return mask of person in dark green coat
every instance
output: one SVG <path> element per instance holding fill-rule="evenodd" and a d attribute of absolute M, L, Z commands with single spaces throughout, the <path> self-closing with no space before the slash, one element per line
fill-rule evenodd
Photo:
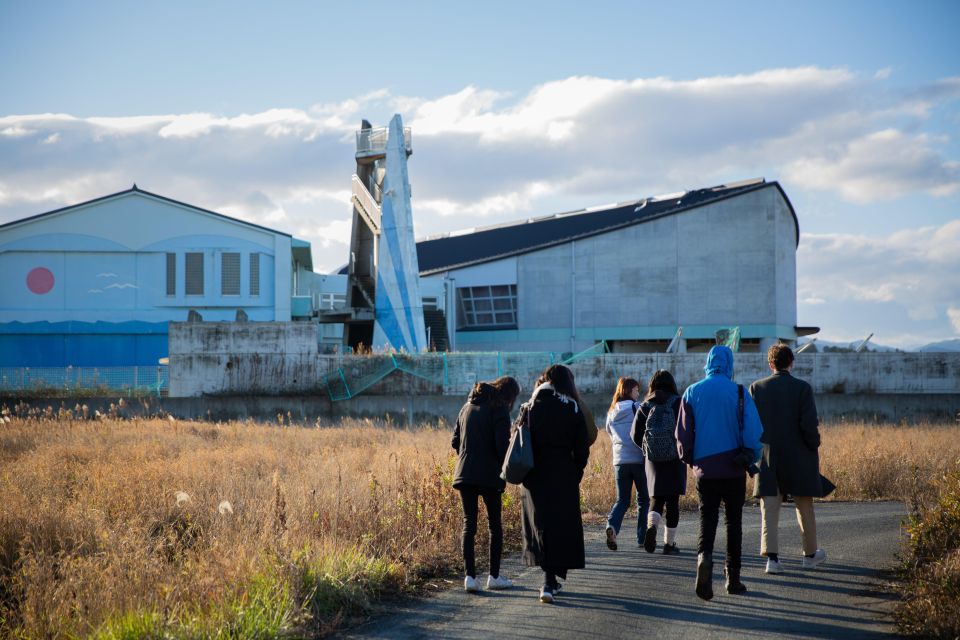
<path fill-rule="evenodd" d="M 794 360 L 793 351 L 786 345 L 776 344 L 768 350 L 768 364 L 774 374 L 753 383 L 749 390 L 757 408 L 763 427 L 763 448 L 759 474 L 755 483 L 754 496 L 760 498 L 762 519 L 761 554 L 767 557 L 766 574 L 782 573 L 778 552 L 778 532 L 780 507 L 785 495 L 793 496 L 801 532 L 803 553 L 802 568 L 813 568 L 826 560 L 826 553 L 817 546 L 817 536 L 813 499 L 823 495 L 819 464 L 818 450 L 821 442 L 818 417 L 811 386 L 806 382 L 790 375 Z"/>

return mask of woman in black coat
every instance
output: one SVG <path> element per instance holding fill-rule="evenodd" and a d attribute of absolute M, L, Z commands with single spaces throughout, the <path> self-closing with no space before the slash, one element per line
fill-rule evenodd
<path fill-rule="evenodd" d="M 579 486 L 589 455 L 588 433 L 572 372 L 565 366 L 553 365 L 540 376 L 529 404 L 530 436 L 535 464 L 522 483 L 522 528 L 525 565 L 541 567 L 544 573 L 544 584 L 540 592 L 540 601 L 551 603 L 560 587 L 557 577 L 566 579 L 567 570 L 585 567 L 585 557 Z"/>
<path fill-rule="evenodd" d="M 647 552 L 652 553 L 656 550 L 657 529 L 663 516 L 666 511 L 663 553 L 668 555 L 679 553 L 676 541 L 677 528 L 679 519 L 679 496 L 686 494 L 687 468 L 676 454 L 675 428 L 677 416 L 679 416 L 681 399 L 673 376 L 667 371 L 662 369 L 655 372 L 649 381 L 646 395 L 635 416 L 632 432 L 636 444 L 642 447 L 648 419 L 655 410 L 662 413 L 670 423 L 669 432 L 672 445 L 673 459 L 653 461 L 646 454 L 645 469 L 649 494 L 652 499 L 652 506 L 648 514 L 643 546 Z"/>
<path fill-rule="evenodd" d="M 512 587 L 512 581 L 500 575 L 503 534 L 501 522 L 502 499 L 505 483 L 500 477 L 501 468 L 509 443 L 511 421 L 510 412 L 520 389 L 516 380 L 508 375 L 489 383 L 481 382 L 476 384 L 459 414 L 451 443 L 458 455 L 453 485 L 460 492 L 464 515 L 462 541 L 465 570 L 464 589 L 474 593 L 480 588 L 476 578 L 475 553 L 474 549 L 478 514 L 478 499 L 482 497 L 487 511 L 490 534 L 490 571 L 487 582 L 487 589 L 502 589 Z"/>

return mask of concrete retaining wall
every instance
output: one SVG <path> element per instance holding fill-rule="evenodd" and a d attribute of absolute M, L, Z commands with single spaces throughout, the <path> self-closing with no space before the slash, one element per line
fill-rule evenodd
<path fill-rule="evenodd" d="M 216 419 L 246 418 L 273 419 L 289 411 L 297 422 L 311 422 L 318 416 L 333 418 L 341 416 L 393 417 L 400 423 L 422 418 L 453 418 L 474 381 L 513 374 L 528 391 L 537 373 L 552 361 L 549 353 L 455 353 L 397 357 L 418 372 L 418 376 L 397 369 L 350 399 L 331 403 L 326 379 L 346 379 L 352 385 L 391 365 L 391 357 L 318 355 L 316 324 L 293 323 L 170 323 L 170 398 L 163 401 L 165 411 L 185 417 L 210 416 Z M 812 383 L 822 415 L 836 420 L 844 416 L 885 420 L 955 419 L 960 409 L 960 353 L 804 353 L 797 356 L 793 374 Z M 580 390 L 601 417 L 619 376 L 632 376 L 645 383 L 656 369 L 671 370 L 681 390 L 703 377 L 704 354 L 639 354 L 590 356 L 571 364 Z M 740 353 L 735 355 L 735 378 L 744 385 L 769 374 L 765 354 Z"/>
<path fill-rule="evenodd" d="M 340 402 L 331 402 L 324 396 L 246 396 L 128 399 L 118 415 L 127 417 L 169 414 L 181 419 L 195 419 L 219 421 L 251 419 L 275 424 L 279 417 L 294 424 L 335 424 L 340 418 L 349 417 L 388 420 L 400 426 L 411 426 L 416 423 L 444 420 L 451 425 L 466 397 L 449 395 L 363 396 Z M 960 423 L 960 394 L 817 394 L 816 401 L 821 420 L 827 422 L 862 420 L 873 422 L 914 423 L 926 421 Z M 23 400 L 23 406 L 35 408 L 42 412 L 46 407 L 72 409 L 78 404 L 87 405 L 90 416 L 97 410 L 106 415 L 116 398 L 36 398 Z M 597 418 L 601 422 L 611 398 L 605 394 L 587 394 L 586 400 Z M 10 407 L 22 402 L 14 399 L 0 402 Z"/>
<path fill-rule="evenodd" d="M 278 395 L 326 393 L 326 376 L 344 377 L 352 385 L 378 367 L 390 369 L 390 357 L 318 355 L 316 324 L 295 323 L 170 323 L 170 397 L 255 394 Z M 893 353 L 799 353 L 793 373 L 810 382 L 816 393 L 853 394 L 925 394 L 960 393 L 960 353 Z M 513 374 L 525 387 L 530 385 L 538 372 L 551 362 L 549 353 L 451 353 L 420 356 L 405 357 L 409 365 L 420 370 L 420 378 L 396 370 L 373 387 L 362 391 L 364 395 L 434 394 L 441 395 L 463 395 L 475 381 Z M 589 356 L 571 365 L 582 393 L 611 393 L 619 376 L 632 376 L 645 383 L 657 368 L 671 371 L 682 389 L 703 377 L 704 354 L 639 354 Z M 741 353 L 735 356 L 735 378 L 746 384 L 769 374 L 765 354 Z"/>

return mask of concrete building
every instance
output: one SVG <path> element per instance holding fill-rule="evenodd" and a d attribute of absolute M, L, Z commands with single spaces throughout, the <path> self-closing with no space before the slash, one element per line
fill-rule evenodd
<path fill-rule="evenodd" d="M 679 352 L 708 350 L 718 329 L 740 327 L 742 351 L 764 350 L 779 339 L 793 344 L 797 337 L 818 332 L 818 328 L 796 326 L 796 254 L 800 223 L 780 184 L 759 179 L 566 213 L 420 240 L 417 247 L 422 282 L 442 285 L 450 348 L 462 351 L 530 351 L 577 352 L 605 339 L 616 352 L 664 351 L 680 329 Z"/>
<path fill-rule="evenodd" d="M 0 226 L 0 367 L 154 365 L 167 354 L 167 322 L 187 320 L 193 310 L 205 320 L 286 321 L 311 318 L 313 307 L 310 291 L 317 288 L 309 244 L 283 233 L 144 191 L 134 185 L 131 189 Z"/>

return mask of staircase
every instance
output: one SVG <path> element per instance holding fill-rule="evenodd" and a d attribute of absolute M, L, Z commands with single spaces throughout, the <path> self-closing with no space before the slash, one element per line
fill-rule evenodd
<path fill-rule="evenodd" d="M 449 337 L 445 315 L 442 310 L 430 310 L 424 309 L 423 313 L 425 325 L 429 338 L 430 343 L 427 347 L 433 351 L 449 351 Z"/>

